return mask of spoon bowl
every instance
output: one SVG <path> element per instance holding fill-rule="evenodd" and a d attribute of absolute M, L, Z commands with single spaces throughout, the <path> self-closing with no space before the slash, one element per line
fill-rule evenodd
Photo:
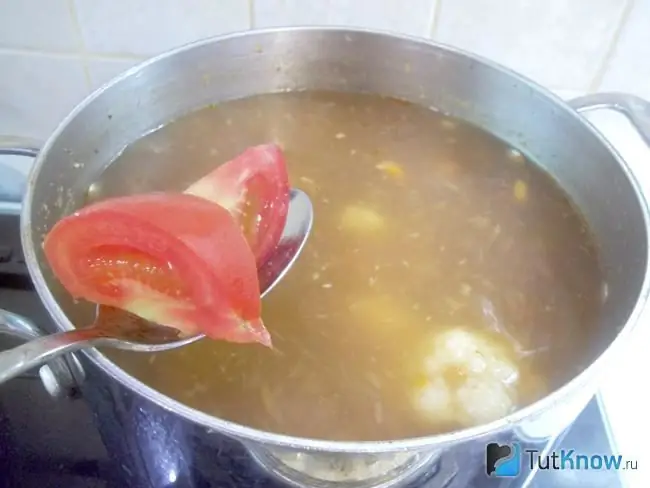
<path fill-rule="evenodd" d="M 127 350 L 143 352 L 157 352 L 184 346 L 204 338 L 205 334 L 183 335 L 180 330 L 151 322 L 119 309 L 113 307 L 97 305 L 95 321 L 91 326 L 42 337 L 7 351 L 0 352 L 0 383 L 8 380 L 59 355 L 87 347 L 106 346 Z M 293 265 L 303 249 L 311 230 L 313 221 L 313 207 L 308 196 L 300 190 L 292 189 L 290 195 L 290 203 L 283 233 L 274 251 L 258 270 L 258 277 L 260 285 L 260 294 L 262 298 L 273 289 Z"/>

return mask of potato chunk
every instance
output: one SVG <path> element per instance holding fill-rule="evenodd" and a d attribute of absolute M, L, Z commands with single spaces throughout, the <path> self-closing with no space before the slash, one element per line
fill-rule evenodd
<path fill-rule="evenodd" d="M 372 209 L 359 205 L 351 205 L 346 207 L 341 218 L 341 226 L 343 229 L 361 233 L 371 233 L 381 230 L 385 225 L 385 221 L 383 217 Z"/>
<path fill-rule="evenodd" d="M 362 327 L 370 332 L 374 335 L 381 334 L 385 334 L 389 336 L 400 333 L 411 328 L 417 323 L 418 319 L 413 312 L 413 310 L 390 295 L 384 294 L 370 294 L 367 296 L 363 296 L 351 301 L 349 308 L 351 315 Z"/>

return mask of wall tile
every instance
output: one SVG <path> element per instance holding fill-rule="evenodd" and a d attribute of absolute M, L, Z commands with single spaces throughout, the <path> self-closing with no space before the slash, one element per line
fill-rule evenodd
<path fill-rule="evenodd" d="M 557 96 L 561 98 L 566 101 L 585 95 L 587 93 L 586 91 L 578 90 L 555 89 L 554 89 L 551 91 Z"/>
<path fill-rule="evenodd" d="M 433 0 L 391 0 L 330 0 L 330 19 L 332 24 L 355 25 L 390 30 L 402 33 L 423 36 L 429 36 L 434 6 Z"/>
<path fill-rule="evenodd" d="M 375 28 L 422 36 L 429 36 L 435 0 L 410 0 L 406 9 L 403 0 L 311 0 L 307 1 L 293 0 L 255 0 L 254 13 L 254 26 L 307 25 L 343 25 Z"/>
<path fill-rule="evenodd" d="M 76 51 L 80 45 L 78 33 L 72 18 L 69 0 L 0 0 L 0 47 L 40 49 L 54 51 Z"/>
<path fill-rule="evenodd" d="M 151 55 L 205 37 L 249 28 L 249 9 L 247 0 L 75 0 L 77 12 L 81 25 L 86 47 L 89 52 Z"/>
<path fill-rule="evenodd" d="M 587 88 L 595 76 L 622 16 L 626 1 L 622 0 L 523 0 L 507 2 L 496 2 L 492 0 L 442 0 L 436 39 L 483 55 L 508 66 L 548 86 L 580 90 Z"/>
<path fill-rule="evenodd" d="M 650 0 L 637 0 L 620 35 L 619 40 L 608 65 L 599 90 L 613 90 L 630 92 L 650 99 Z"/>
<path fill-rule="evenodd" d="M 74 57 L 36 54 L 19 54 L 0 51 L 0 65 L 2 69 L 0 80 L 0 134 L 29 137 L 44 140 L 54 129 L 60 121 L 88 92 L 82 61 Z"/>
<path fill-rule="evenodd" d="M 142 61 L 136 58 L 128 59 L 113 59 L 91 58 L 87 60 L 87 64 L 91 83 L 93 89 L 97 88 L 128 69 Z"/>
<path fill-rule="evenodd" d="M 253 10 L 254 14 L 253 23 L 254 27 L 269 27 L 295 25 L 320 25 L 328 23 L 328 0 L 255 0 Z"/>

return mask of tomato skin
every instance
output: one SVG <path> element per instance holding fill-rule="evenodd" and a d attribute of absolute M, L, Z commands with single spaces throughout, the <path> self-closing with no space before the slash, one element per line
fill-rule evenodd
<path fill-rule="evenodd" d="M 212 338 L 244 343 L 257 342 L 271 346 L 270 336 L 260 318 L 261 303 L 255 258 L 236 222 L 227 210 L 204 199 L 185 194 L 153 193 L 109 199 L 89 206 L 57 222 L 44 241 L 45 255 L 56 276 L 71 295 L 97 303 L 122 308 L 145 318 L 191 333 L 201 332 Z M 121 267 L 119 276 L 112 275 L 112 263 L 139 253 L 150 258 L 153 263 L 161 263 L 156 271 L 165 275 L 165 283 L 178 284 L 177 290 L 154 290 L 138 279 L 137 262 Z M 89 261 L 98 248 L 110 249 L 114 256 L 104 256 L 107 266 L 106 273 L 93 271 Z M 151 309 L 138 309 L 140 299 L 146 295 L 157 305 Z"/>
<path fill-rule="evenodd" d="M 248 243 L 253 251 L 258 267 L 265 263 L 280 239 L 285 226 L 289 206 L 290 194 L 289 178 L 284 155 L 280 147 L 274 144 L 265 144 L 249 148 L 233 159 L 222 165 L 189 187 L 185 193 L 201 197 L 218 204 L 229 210 L 235 219 L 241 224 Z"/>

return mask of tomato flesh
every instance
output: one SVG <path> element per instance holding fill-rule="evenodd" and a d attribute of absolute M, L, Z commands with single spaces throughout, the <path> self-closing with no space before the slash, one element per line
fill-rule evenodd
<path fill-rule="evenodd" d="M 286 162 L 281 148 L 274 144 L 265 144 L 249 148 L 232 160 L 220 166 L 212 172 L 189 187 L 185 192 L 218 204 L 227 209 L 239 223 L 242 231 L 255 256 L 258 267 L 265 263 L 279 242 L 285 226 L 289 205 L 290 188 Z"/>
<path fill-rule="evenodd" d="M 179 329 L 188 334 L 201 332 L 212 338 L 244 343 L 255 342 L 270 346 L 271 338 L 260 317 L 261 303 L 255 258 L 237 223 L 226 209 L 205 199 L 185 194 L 155 193 L 110 199 L 89 206 L 58 222 L 46 237 L 44 244 L 45 255 L 59 281 L 75 297 L 126 310 L 148 320 Z"/>
<path fill-rule="evenodd" d="M 189 187 L 184 194 L 167 194 L 159 193 L 116 198 L 94 204 L 58 222 L 47 236 L 44 243 L 45 255 L 58 279 L 74 297 L 126 310 L 143 318 L 179 329 L 188 334 L 201 332 L 212 338 L 236 342 L 256 342 L 270 346 L 271 338 L 260 317 L 261 307 L 257 269 L 267 261 L 279 242 L 286 222 L 289 203 L 289 180 L 284 156 L 278 145 L 266 144 L 248 149 Z"/>
<path fill-rule="evenodd" d="M 108 296 L 113 296 L 117 299 L 124 298 L 125 293 L 118 284 L 120 280 L 127 279 L 133 280 L 159 293 L 181 300 L 188 300 L 192 297 L 189 288 L 178 274 L 168 263 L 164 263 L 141 251 L 125 246 L 100 246 L 89 249 L 85 257 L 86 261 L 85 278 L 94 283 L 98 291 Z"/>

